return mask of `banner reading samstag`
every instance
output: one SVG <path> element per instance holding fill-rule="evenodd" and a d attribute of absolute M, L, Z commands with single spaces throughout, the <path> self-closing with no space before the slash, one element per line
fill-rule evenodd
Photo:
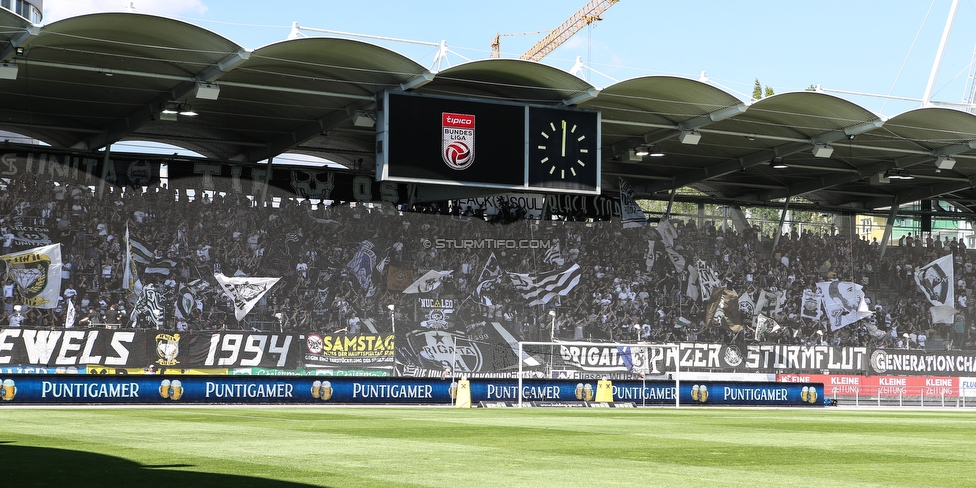
<path fill-rule="evenodd" d="M 309 334 L 304 337 L 303 359 L 305 367 L 314 368 L 330 368 L 342 370 L 350 369 L 361 370 L 383 369 L 391 370 L 394 362 L 395 340 L 392 334 L 333 335 L 329 334 Z"/>

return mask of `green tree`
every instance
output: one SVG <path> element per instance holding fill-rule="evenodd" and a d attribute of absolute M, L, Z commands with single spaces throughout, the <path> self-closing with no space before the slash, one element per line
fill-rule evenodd
<path fill-rule="evenodd" d="M 755 80 L 753 92 L 752 97 L 753 100 L 757 100 L 773 95 L 774 91 L 771 87 L 767 85 L 764 88 L 757 77 Z"/>

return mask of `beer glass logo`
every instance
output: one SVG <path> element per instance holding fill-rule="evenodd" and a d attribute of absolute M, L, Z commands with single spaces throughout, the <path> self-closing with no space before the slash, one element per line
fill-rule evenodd
<path fill-rule="evenodd" d="M 161 398 L 168 399 L 175 401 L 179 401 L 183 394 L 183 388 L 180 380 L 169 380 L 165 379 L 160 382 L 159 393 Z"/>
<path fill-rule="evenodd" d="M 449 392 L 450 398 L 455 401 L 457 397 L 458 383 L 457 381 L 452 381 L 449 387 Z"/>
<path fill-rule="evenodd" d="M 692 400 L 698 402 L 702 403 L 706 403 L 708 398 L 708 390 L 706 385 L 699 385 L 695 384 L 697 385 L 693 385 L 691 393 Z"/>
<path fill-rule="evenodd" d="M 312 397 L 323 401 L 327 401 L 331 399 L 333 392 L 331 382 L 327 381 L 321 381 L 317 380 L 312 383 L 311 391 Z"/>
<path fill-rule="evenodd" d="M 812 404 L 816 403 L 818 397 L 818 393 L 816 387 L 810 387 L 804 386 L 801 390 L 801 396 L 800 394 L 801 401 Z"/>
<path fill-rule="evenodd" d="M 0 397 L 4 401 L 9 401 L 13 400 L 16 394 L 16 389 L 14 381 L 11 379 L 4 379 L 0 384 Z"/>
<path fill-rule="evenodd" d="M 583 383 L 579 383 L 576 385 L 575 392 L 575 396 L 577 400 L 583 400 L 584 396 L 584 387 Z"/>
<path fill-rule="evenodd" d="M 583 396 L 585 401 L 592 401 L 594 394 L 594 390 L 592 384 L 586 383 L 583 388 Z"/>

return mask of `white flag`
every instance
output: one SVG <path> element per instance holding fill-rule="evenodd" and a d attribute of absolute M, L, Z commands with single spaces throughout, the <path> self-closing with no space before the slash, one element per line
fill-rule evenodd
<path fill-rule="evenodd" d="M 241 321 L 254 306 L 281 278 L 251 277 L 230 277 L 226 276 L 221 273 L 216 273 L 214 276 L 217 282 L 225 292 L 233 301 L 235 309 L 235 317 L 237 321 Z"/>
<path fill-rule="evenodd" d="M 862 285 L 851 282 L 843 282 L 835 280 L 830 282 L 818 282 L 818 288 L 822 294 L 824 309 L 827 313 L 831 328 L 831 331 L 835 331 L 869 316 L 872 314 L 866 303 Z"/>
<path fill-rule="evenodd" d="M 708 264 L 701 260 L 699 260 L 696 268 L 699 275 L 698 281 L 700 288 L 700 293 L 702 297 L 710 297 L 711 293 L 714 288 L 722 286 L 722 283 L 717 274 Z"/>
<path fill-rule="evenodd" d="M 782 328 L 780 324 L 775 320 L 762 314 L 759 314 L 756 319 L 755 339 L 758 341 L 762 340 L 762 337 L 768 334 L 774 333 Z"/>
<path fill-rule="evenodd" d="M 675 268 L 679 273 L 684 271 L 686 265 L 686 261 L 684 257 L 670 247 L 666 247 L 666 251 L 668 256 Z"/>
<path fill-rule="evenodd" d="M 673 247 L 675 239 L 677 238 L 677 231 L 666 218 L 662 218 L 659 222 L 656 228 L 662 239 L 662 240 L 667 248 Z"/>
<path fill-rule="evenodd" d="M 6 261 L 8 276 L 12 277 L 26 305 L 33 308 L 52 309 L 56 308 L 61 291 L 61 275 L 62 261 L 60 244 L 54 244 L 0 256 L 0 260 Z"/>
<path fill-rule="evenodd" d="M 407 294 L 427 293 L 439 287 L 443 279 L 453 273 L 453 270 L 445 271 L 440 271 L 430 270 L 402 291 Z"/>
<path fill-rule="evenodd" d="M 685 294 L 694 301 L 698 300 L 700 296 L 700 290 L 699 281 L 700 275 L 697 267 L 693 266 L 688 266 L 688 270 L 689 270 Z"/>
<path fill-rule="evenodd" d="M 917 268 L 914 277 L 917 285 L 932 305 L 937 307 L 944 306 L 953 307 L 955 303 L 954 290 L 954 275 L 952 255 L 950 254 L 931 262 L 927 265 Z"/>
<path fill-rule="evenodd" d="M 128 226 L 126 227 L 125 242 L 126 251 L 124 257 L 123 290 L 127 291 L 130 303 L 135 303 L 142 294 L 142 284 L 140 280 L 136 269 L 131 240 Z"/>
<path fill-rule="evenodd" d="M 655 263 L 656 258 L 655 254 L 654 247 L 656 241 L 648 240 L 648 248 L 645 254 L 645 263 L 646 269 L 649 273 L 651 271 Z"/>
<path fill-rule="evenodd" d="M 75 323 L 76 317 L 76 310 L 72 299 L 69 298 L 68 301 L 64 327 L 67 328 L 73 328 Z"/>
<path fill-rule="evenodd" d="M 818 289 L 815 291 L 804 289 L 801 300 L 800 315 L 802 318 L 819 321 L 822 315 L 822 292 Z"/>
<path fill-rule="evenodd" d="M 644 227 L 647 223 L 646 216 L 641 208 L 636 202 L 632 186 L 622 178 L 620 178 L 620 194 L 621 218 L 624 228 Z"/>

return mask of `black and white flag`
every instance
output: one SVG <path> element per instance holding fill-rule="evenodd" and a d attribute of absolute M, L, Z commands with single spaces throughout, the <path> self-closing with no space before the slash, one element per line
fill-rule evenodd
<path fill-rule="evenodd" d="M 632 186 L 622 178 L 620 178 L 620 195 L 621 217 L 623 228 L 633 228 L 646 226 L 647 222 L 646 216 L 640 206 L 637 204 Z"/>
<path fill-rule="evenodd" d="M 575 264 L 562 271 L 554 271 L 533 276 L 528 274 L 512 273 L 507 273 L 514 285 L 525 299 L 530 300 L 528 304 L 530 306 L 545 304 L 557 296 L 566 296 L 579 283 L 582 274 L 579 264 Z"/>
<path fill-rule="evenodd" d="M 229 277 L 217 272 L 214 276 L 217 282 L 234 304 L 236 321 L 241 321 L 254 306 L 281 278 L 255 277 Z"/>
<path fill-rule="evenodd" d="M 430 270 L 407 287 L 402 293 L 409 294 L 413 294 L 426 293 L 432 291 L 440 286 L 444 278 L 452 274 L 454 270 L 442 271 Z"/>
<path fill-rule="evenodd" d="M 924 266 L 917 268 L 914 277 L 916 284 L 933 306 L 946 306 L 953 307 L 955 303 L 954 286 L 953 255 L 949 254 Z"/>
<path fill-rule="evenodd" d="M 544 263 L 557 266 L 563 266 L 565 263 L 565 261 L 561 254 L 560 244 L 558 239 L 553 240 L 553 245 L 548 248 L 543 259 Z"/>

